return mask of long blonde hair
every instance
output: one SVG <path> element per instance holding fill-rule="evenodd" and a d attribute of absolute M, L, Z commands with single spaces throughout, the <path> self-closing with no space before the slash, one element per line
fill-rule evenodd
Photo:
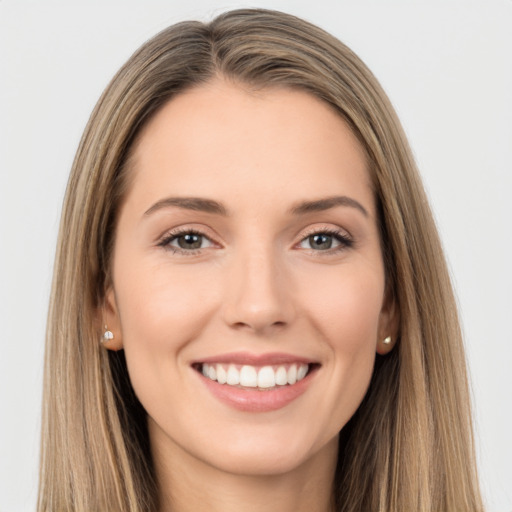
<path fill-rule="evenodd" d="M 101 348 L 98 315 L 110 276 L 110 259 L 117 214 L 128 185 L 125 172 L 131 148 L 141 128 L 162 105 L 181 91 L 221 76 L 256 87 L 285 87 L 302 89 L 328 103 L 346 120 L 366 151 L 378 207 L 388 285 L 400 312 L 400 339 L 388 356 L 378 356 L 368 394 L 352 419 L 342 430 L 334 493 L 338 511 L 482 511 L 476 473 L 465 361 L 455 302 L 436 227 L 405 136 L 389 100 L 369 70 L 346 46 L 319 28 L 290 15 L 271 11 L 246 9 L 224 13 L 209 23 L 183 22 L 166 29 L 141 47 L 113 78 L 91 116 L 75 158 L 63 208 L 48 323 L 44 389 L 39 511 L 145 511 L 158 509 L 155 477 L 150 454 L 145 412 L 132 391 L 122 353 L 110 353 Z"/>

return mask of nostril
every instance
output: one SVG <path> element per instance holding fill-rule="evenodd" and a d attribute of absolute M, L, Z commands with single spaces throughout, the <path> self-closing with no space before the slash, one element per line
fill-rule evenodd
<path fill-rule="evenodd" d="M 289 292 L 289 288 L 276 274 L 275 265 L 255 265 L 250 260 L 248 265 L 240 266 L 239 272 L 233 275 L 232 279 L 226 289 L 225 301 L 222 309 L 225 322 L 231 327 L 239 330 L 248 329 L 257 332 L 280 329 L 290 324 L 293 320 L 295 313 L 293 296 Z"/>
<path fill-rule="evenodd" d="M 240 330 L 246 330 L 244 329 L 260 332 L 270 332 L 274 330 L 280 330 L 286 327 L 287 322 L 283 321 L 267 322 L 259 322 L 255 321 L 251 322 L 239 322 L 241 321 L 230 324 L 232 328 Z"/>

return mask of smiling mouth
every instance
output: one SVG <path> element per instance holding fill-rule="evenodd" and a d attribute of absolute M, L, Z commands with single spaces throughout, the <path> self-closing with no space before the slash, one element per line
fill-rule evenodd
<path fill-rule="evenodd" d="M 302 380 L 320 365 L 312 363 L 308 364 L 302 363 L 297 363 L 259 366 L 216 363 L 198 363 L 194 365 L 194 369 L 210 380 L 225 385 L 241 389 L 256 390 L 266 391 L 291 386 Z"/>

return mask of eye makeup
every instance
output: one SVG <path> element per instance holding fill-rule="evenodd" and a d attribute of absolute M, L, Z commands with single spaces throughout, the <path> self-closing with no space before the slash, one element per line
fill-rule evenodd
<path fill-rule="evenodd" d="M 299 243 L 294 245 L 294 248 L 304 250 L 317 255 L 325 255 L 337 253 L 350 248 L 354 246 L 354 241 L 344 230 L 333 228 L 313 228 L 302 235 Z M 221 245 L 214 241 L 200 229 L 194 228 L 189 228 L 185 226 L 172 230 L 164 235 L 157 245 L 176 254 L 187 256 L 193 256 L 199 254 L 206 249 L 215 248 L 219 248 Z"/>

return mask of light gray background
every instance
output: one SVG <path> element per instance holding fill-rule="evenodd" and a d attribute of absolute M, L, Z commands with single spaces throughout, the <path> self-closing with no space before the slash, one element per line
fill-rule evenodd
<path fill-rule="evenodd" d="M 512 0 L 423 0 L 339 0 L 223 2 L 192 0 L 186 2 L 125 0 L 80 2 L 0 0 L 0 512 L 33 511 L 36 497 L 44 329 L 60 206 L 74 152 L 93 105 L 115 71 L 142 42 L 164 27 L 181 19 L 208 19 L 227 8 L 245 6 L 269 7 L 297 14 L 327 29 L 353 48 L 377 75 L 396 107 L 410 139 L 440 227 L 462 311 L 476 412 L 477 443 L 483 487 L 489 512 L 512 512 L 512 340 L 510 319 L 512 315 L 512 171 Z"/>

